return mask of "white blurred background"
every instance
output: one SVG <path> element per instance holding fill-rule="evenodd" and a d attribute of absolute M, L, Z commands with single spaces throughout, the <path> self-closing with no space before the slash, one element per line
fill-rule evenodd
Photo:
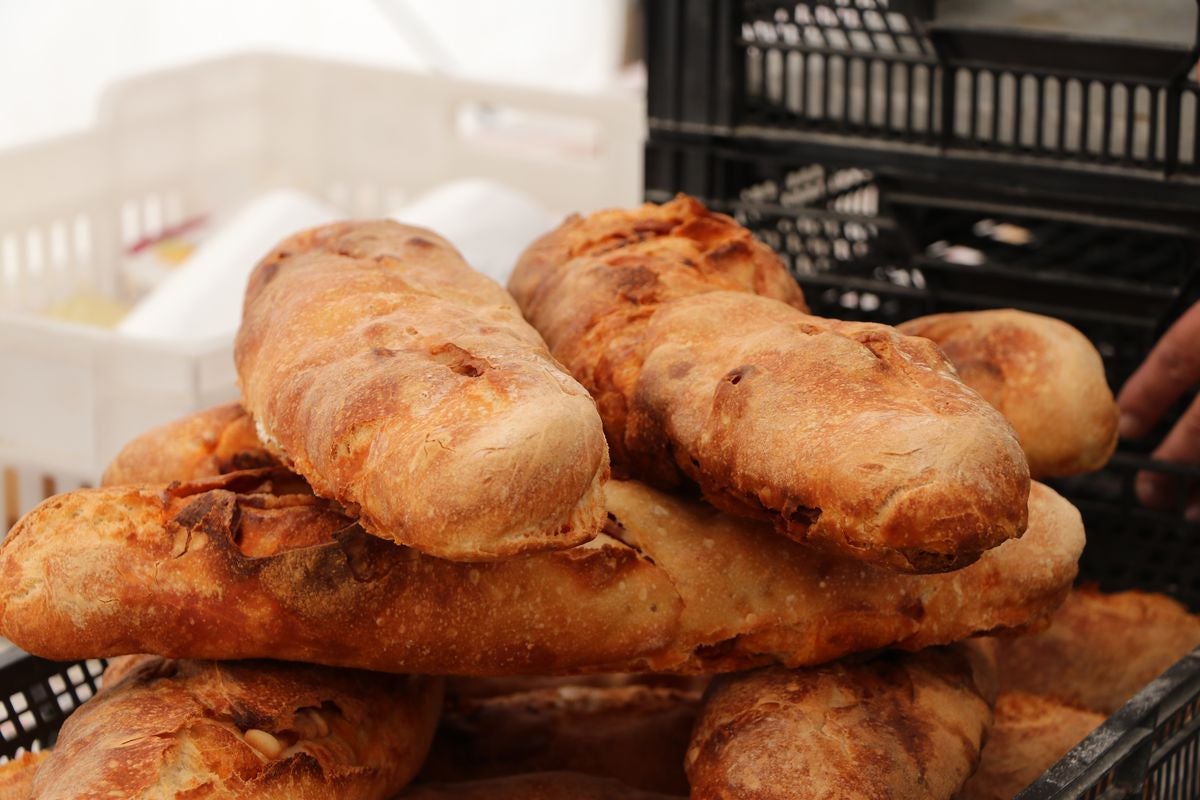
<path fill-rule="evenodd" d="M 251 50 L 293 53 L 411 69 L 431 70 L 492 81 L 582 91 L 604 88 L 621 78 L 629 27 L 629 0 L 236 0 L 0 0 L 0 149 L 91 125 L 97 98 L 105 86 L 126 77 L 215 56 Z"/>
<path fill-rule="evenodd" d="M 475 267 L 502 283 L 523 247 L 569 212 L 636 203 L 641 195 L 641 148 L 646 129 L 641 74 L 630 55 L 640 35 L 627 0 L 0 0 L 0 532 L 46 495 L 94 481 L 118 447 L 145 428 L 237 396 L 231 351 L 246 277 L 256 261 L 285 234 L 337 218 L 390 216 L 446 235 Z"/>

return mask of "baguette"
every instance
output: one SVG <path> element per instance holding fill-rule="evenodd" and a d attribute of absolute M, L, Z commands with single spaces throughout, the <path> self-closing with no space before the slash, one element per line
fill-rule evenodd
<path fill-rule="evenodd" d="M 542 688 L 450 704 L 443 716 L 430 753 L 418 779 L 422 782 L 452 782 L 549 771 L 567 771 L 615 779 L 631 787 L 682 795 L 689 792 L 683 762 L 701 693 L 637 685 L 606 687 L 578 685 Z"/>
<path fill-rule="evenodd" d="M 1001 415 L 961 382 L 936 346 L 881 325 L 841 322 L 808 316 L 783 264 L 730 218 L 709 212 L 695 200 L 682 196 L 671 203 L 573 218 L 535 243 L 522 256 L 508 285 L 528 319 L 542 333 L 554 354 L 596 398 L 617 470 L 667 489 L 695 482 L 712 504 L 731 513 L 771 521 L 784 535 L 850 558 L 917 573 L 959 569 L 1025 529 L 1029 471 L 1014 432 Z"/>
<path fill-rule="evenodd" d="M 662 647 L 674 637 L 680 601 L 667 576 L 633 549 L 604 535 L 570 550 L 477 564 L 440 560 L 370 535 L 330 503 L 312 495 L 300 477 L 279 469 L 241 472 L 184 484 L 80 490 L 48 499 L 22 519 L 0 546 L 0 573 L 5 596 L 0 611 L 0 629 L 27 650 L 50 657 L 75 658 L 146 652 L 164 656 L 203 659 L 273 658 L 386 671 L 437 674 L 509 674 L 563 672 L 625 659 Z"/>
<path fill-rule="evenodd" d="M 244 400 L 266 445 L 311 483 L 316 493 L 342 504 L 368 532 L 444 559 L 480 561 L 578 545 L 596 536 L 603 519 L 603 483 L 608 473 L 607 450 L 599 417 L 587 392 L 559 367 L 503 288 L 470 268 L 452 246 L 433 232 L 388 221 L 336 224 L 306 231 L 284 241 L 257 266 L 250 278 L 234 354 Z"/>
<path fill-rule="evenodd" d="M 1074 706 L 1110 716 L 1147 684 L 1200 644 L 1200 617 L 1189 613 L 1181 604 L 1164 595 L 1134 591 L 1106 594 L 1087 587 L 1074 590 L 1055 614 L 1047 630 L 1029 635 L 998 640 L 1001 687 L 1006 691 L 1020 691 L 1048 696 Z"/>
<path fill-rule="evenodd" d="M 639 790 L 615 780 L 566 772 L 551 772 L 445 784 L 413 786 L 400 795 L 396 800 L 670 800 L 671 796 Z"/>
<path fill-rule="evenodd" d="M 672 646 L 630 669 L 651 671 L 724 672 L 773 663 L 794 667 L 819 664 L 852 654 L 888 647 L 911 650 L 947 644 L 978 635 L 1042 627 L 1070 590 L 1085 541 L 1078 510 L 1048 487 L 1034 483 L 1029 500 L 1029 528 L 1023 537 L 989 551 L 973 565 L 951 573 L 911 575 L 834 556 L 823 556 L 802 545 L 782 540 L 765 526 L 710 510 L 701 504 L 663 495 L 633 481 L 613 481 L 608 492 L 610 534 L 640 551 L 672 578 L 683 601 L 678 631 Z"/>
<path fill-rule="evenodd" d="M 136 663 L 113 674 L 99 693 L 74 712 L 64 724 L 55 749 L 36 773 L 33 796 L 41 800 L 111 797 L 133 800 L 179 798 L 312 800 L 335 797 L 345 800 L 388 800 L 414 777 L 429 747 L 441 706 L 441 684 L 439 679 L 385 675 L 270 662 L 211 663 L 166 661 L 151 657 L 136 657 Z"/>
<path fill-rule="evenodd" d="M 964 786 L 960 800 L 1011 800 L 1103 722 L 1105 717 L 1097 713 L 1074 708 L 1052 699 L 1022 692 L 1008 692 L 1000 695 L 995 706 L 995 722 L 983 751 L 979 768 Z"/>
<path fill-rule="evenodd" d="M 1118 436 L 1118 409 L 1106 381 L 1102 357 L 1084 335 L 1066 323 L 1049 317 L 1008 309 L 940 314 L 915 319 L 897 326 L 902 333 L 928 338 L 940 346 L 964 382 L 997 408 L 1014 427 L 1028 460 L 1032 477 L 1054 477 L 1098 470 L 1105 465 L 1116 447 Z"/>
<path fill-rule="evenodd" d="M 717 678 L 709 689 L 688 750 L 686 764 L 693 800 L 751 800 L 888 798 L 892 800 L 950 800 L 976 768 L 990 725 L 994 666 L 983 652 L 960 647 L 882 656 L 866 663 L 837 663 L 806 670 L 769 669 Z"/>
<path fill-rule="evenodd" d="M 365 534 L 336 508 L 307 492 L 302 479 L 283 470 L 258 470 L 173 485 L 80 490 L 48 499 L 20 520 L 0 547 L 0 633 L 27 650 L 49 658 L 68 659 L 146 652 L 173 657 L 219 659 L 267 657 L 389 671 L 493 676 L 603 671 L 706 673 L 774 663 L 800 667 L 889 646 L 910 650 L 1043 622 L 1069 591 L 1084 539 L 1078 511 L 1051 490 L 1038 484 L 1030 495 L 1030 529 L 960 572 L 911 576 L 818 552 L 776 536 L 768 527 L 627 481 L 610 482 L 607 533 L 577 548 L 481 564 L 439 560 Z"/>

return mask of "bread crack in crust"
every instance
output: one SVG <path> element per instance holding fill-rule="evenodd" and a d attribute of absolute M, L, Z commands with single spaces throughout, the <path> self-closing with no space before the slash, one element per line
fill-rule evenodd
<path fill-rule="evenodd" d="M 88 797 L 119 797 L 134 800 L 169 797 L 253 798 L 257 800 L 312 800 L 334 796 L 348 800 L 387 800 L 412 779 L 428 752 L 443 702 L 441 679 L 381 674 L 266 661 L 226 663 L 166 660 L 146 655 L 115 660 L 105 675 L 103 690 L 68 717 L 54 750 L 36 772 L 32 796 L 48 800 Z"/>
<path fill-rule="evenodd" d="M 777 256 L 734 221 L 682 196 L 670 203 L 572 218 L 525 250 L 508 285 L 526 317 L 545 338 L 552 352 L 596 398 L 617 471 L 666 489 L 694 484 L 714 506 L 738 515 L 769 521 L 784 535 L 836 554 L 910 573 L 958 570 L 1025 529 L 1030 472 L 1014 432 L 1001 415 L 961 381 L 936 345 L 882 325 L 824 319 L 808 315 L 799 289 Z"/>
<path fill-rule="evenodd" d="M 284 241 L 257 266 L 249 281 L 235 355 L 244 402 L 266 449 L 308 480 L 317 494 L 335 501 L 356 516 L 367 532 L 444 559 L 477 562 L 575 546 L 595 537 L 603 518 L 603 483 L 608 474 L 607 446 L 592 398 L 557 364 L 504 289 L 470 268 L 454 248 L 433 232 L 388 221 L 335 224 L 303 232 Z"/>

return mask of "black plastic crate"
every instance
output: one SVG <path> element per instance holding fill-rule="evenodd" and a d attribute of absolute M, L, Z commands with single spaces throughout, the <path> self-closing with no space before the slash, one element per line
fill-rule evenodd
<path fill-rule="evenodd" d="M 1200 651 L 1199 647 L 1145 688 L 1018 796 L 1015 800 L 1152 800 L 1189 800 L 1200 797 Z"/>
<path fill-rule="evenodd" d="M 1195 767 L 1200 761 L 1200 647 L 1146 687 L 1040 779 L 1038 783 L 1018 796 L 1018 800 L 1040 800 L 1052 798 L 1084 798 L 1088 800 L 1122 800 L 1129 798 L 1168 798 L 1183 800 L 1200 796 L 1200 774 Z M 66 716 L 95 693 L 105 662 L 98 659 L 77 662 L 54 662 L 24 654 L 14 649 L 0 657 L 0 686 L 4 686 L 3 709 L 0 713 L 0 759 L 15 758 L 20 752 L 53 747 Z"/>
<path fill-rule="evenodd" d="M 106 663 L 102 658 L 76 662 L 55 662 L 28 655 L 9 645 L 7 651 L 0 656 L 0 756 L 11 758 L 23 751 L 39 750 L 53 746 L 61 725 L 73 710 L 95 694 L 98 688 L 98 682 Z"/>
<path fill-rule="evenodd" d="M 941 13 L 955 8 L 954 0 L 658 0 L 646 4 L 649 124 L 651 132 L 753 138 L 803 144 L 816 162 L 866 155 L 914 175 L 942 171 L 996 184 L 1016 182 L 1044 193 L 1058 192 L 1083 199 L 1106 190 L 1154 207 L 1188 207 L 1200 200 L 1200 90 L 1192 75 L 1199 54 L 1196 7 L 1178 25 L 1189 33 L 1187 42 L 1088 38 L 1069 33 L 972 24 Z M 1142 13 L 1131 0 L 1129 13 Z"/>

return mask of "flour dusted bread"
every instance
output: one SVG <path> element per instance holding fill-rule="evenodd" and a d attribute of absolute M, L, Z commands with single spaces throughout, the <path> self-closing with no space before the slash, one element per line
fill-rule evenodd
<path fill-rule="evenodd" d="M 940 314 L 918 318 L 897 326 L 901 332 L 930 339 L 940 346 L 964 382 L 1000 411 L 1017 432 L 1034 477 L 1060 476 L 1100 469 L 1110 458 L 1117 442 L 1118 410 L 1106 380 L 1102 358 L 1085 336 L 1069 324 L 1053 318 L 1009 309 Z"/>
<path fill-rule="evenodd" d="M 709 689 L 689 747 L 686 764 L 693 800 L 854 800 L 885 797 L 894 800 L 951 800 L 974 770 L 993 718 L 994 663 L 973 645 L 908 654 L 888 654 L 864 663 L 840 663 L 800 670 L 773 668 L 718 678 Z"/>
<path fill-rule="evenodd" d="M 840 557 L 817 554 L 811 548 L 781 539 L 765 525 L 714 511 L 705 505 L 662 494 L 634 481 L 612 481 L 608 493 L 609 533 L 647 556 L 671 578 L 682 599 L 678 631 L 671 645 L 636 667 L 658 671 L 723 672 L 772 663 L 796 666 L 818 664 L 851 654 L 889 647 L 911 650 L 951 643 L 987 632 L 1000 632 L 1042 625 L 1070 590 L 1085 541 L 1079 511 L 1048 487 L 1034 483 L 1029 500 L 1029 527 L 1024 536 L 985 553 L 976 563 L 955 572 L 914 576 Z"/>
<path fill-rule="evenodd" d="M 147 652 L 165 656 L 208 659 L 272 658 L 396 672 L 490 674 L 560 672 L 629 659 L 665 646 L 676 634 L 679 599 L 667 576 L 632 548 L 603 535 L 577 548 L 478 564 L 437 559 L 367 534 L 329 502 L 313 496 L 302 478 L 280 469 L 236 473 L 182 484 L 81 490 L 49 499 L 22 518 L 0 547 L 1 630 L 28 651 L 52 657 L 75 658 Z"/>
<path fill-rule="evenodd" d="M 1011 800 L 1082 740 L 1106 719 L 1102 715 L 1073 707 L 1052 699 L 1022 692 L 1009 692 L 1000 694 L 995 707 L 995 721 L 983 751 L 979 767 L 963 788 L 960 800 Z"/>
<path fill-rule="evenodd" d="M 41 656 L 67 658 L 142 652 L 193 658 L 279 657 L 385 670 L 502 676 L 608 670 L 696 673 L 737 670 L 766 664 L 809 665 L 887 646 L 913 650 L 991 632 L 1018 630 L 1043 623 L 1069 591 L 1085 539 L 1078 511 L 1051 490 L 1035 483 L 1030 495 L 1028 533 L 988 552 L 972 566 L 948 574 L 910 575 L 817 551 L 779 537 L 765 525 L 626 480 L 608 483 L 605 533 L 586 546 L 486 564 L 450 563 L 365 535 L 335 506 L 311 495 L 302 479 L 279 468 L 209 477 L 183 470 L 211 468 L 208 460 L 178 459 L 169 466 L 184 484 L 85 490 L 50 499 L 23 519 L 0 547 L 0 580 L 8 589 L 0 609 L 0 633 Z M 159 474 L 164 458 L 138 458 L 137 453 L 188 453 L 162 440 L 162 429 L 133 442 L 121 458 L 127 477 L 136 482 Z M 217 431 L 226 423 L 219 415 L 201 412 Z"/>
<path fill-rule="evenodd" d="M 888 326 L 827 320 L 805 315 L 802 298 L 780 260 L 730 218 L 709 212 L 694 200 L 682 196 L 671 203 L 573 218 L 527 248 L 508 285 L 527 318 L 543 334 L 553 353 L 596 397 L 617 469 L 665 488 L 695 481 L 711 503 L 735 514 L 767 520 L 786 535 L 845 556 L 905 571 L 930 572 L 957 569 L 1025 530 L 1029 473 L 1015 434 L 999 413 L 958 379 L 943 355 L 928 340 L 904 336 Z"/>
<path fill-rule="evenodd" d="M 1164 595 L 1133 590 L 1109 594 L 1087 587 L 1074 590 L 1055 614 L 1048 629 L 1031 635 L 999 640 L 1000 675 L 1003 688 L 1050 696 L 1075 706 L 1107 715 L 1112 714 L 1148 683 L 1200 644 L 1200 619 L 1176 601 Z"/>
<path fill-rule="evenodd" d="M 388 221 L 335 224 L 303 232 L 284 241 L 257 266 L 249 281 L 235 353 L 244 404 L 257 423 L 265 444 L 311 483 L 317 494 L 338 501 L 371 533 L 445 559 L 479 561 L 580 544 L 596 535 L 603 517 L 602 483 L 609 469 L 601 422 L 587 392 L 559 367 L 503 288 L 470 268 L 450 244 L 432 232 Z"/>
<path fill-rule="evenodd" d="M 682 764 L 700 699 L 700 692 L 633 684 L 622 686 L 560 685 L 473 699 L 462 698 L 448 703 L 430 753 L 420 775 L 419 781 L 457 781 L 550 771 L 568 771 L 615 779 L 631 787 L 683 795 L 689 790 Z"/>
<path fill-rule="evenodd" d="M 444 784 L 413 786 L 400 795 L 396 800 L 669 800 L 672 796 L 653 792 L 641 791 L 615 780 L 567 772 L 550 772 Z"/>
<path fill-rule="evenodd" d="M 500 675 L 612 671 L 706 672 L 735 670 L 775 662 L 798 667 L 889 646 L 914 649 L 1041 623 L 1061 601 L 1073 581 L 1084 538 L 1078 512 L 1050 489 L 1036 485 L 1030 496 L 1030 530 L 956 573 L 909 575 L 814 551 L 776 536 L 767 526 L 625 480 L 610 484 L 606 533 L 577 548 L 478 564 L 445 561 L 368 535 L 330 503 L 312 495 L 298 475 L 268 468 L 177 484 L 80 490 L 48 499 L 23 518 L 0 546 L 0 633 L 32 653 L 62 659 L 146 652 L 175 657 L 218 659 L 268 657 L 400 672 Z"/>
<path fill-rule="evenodd" d="M 33 796 L 41 800 L 112 797 L 134 800 L 205 797 L 214 800 L 313 800 L 335 797 L 345 800 L 388 800 L 415 775 L 428 749 L 441 707 L 441 683 L 433 678 L 386 675 L 273 662 L 181 662 L 138 656 L 136 662 L 107 677 L 104 688 L 67 718 L 55 748 L 36 773 Z"/>

